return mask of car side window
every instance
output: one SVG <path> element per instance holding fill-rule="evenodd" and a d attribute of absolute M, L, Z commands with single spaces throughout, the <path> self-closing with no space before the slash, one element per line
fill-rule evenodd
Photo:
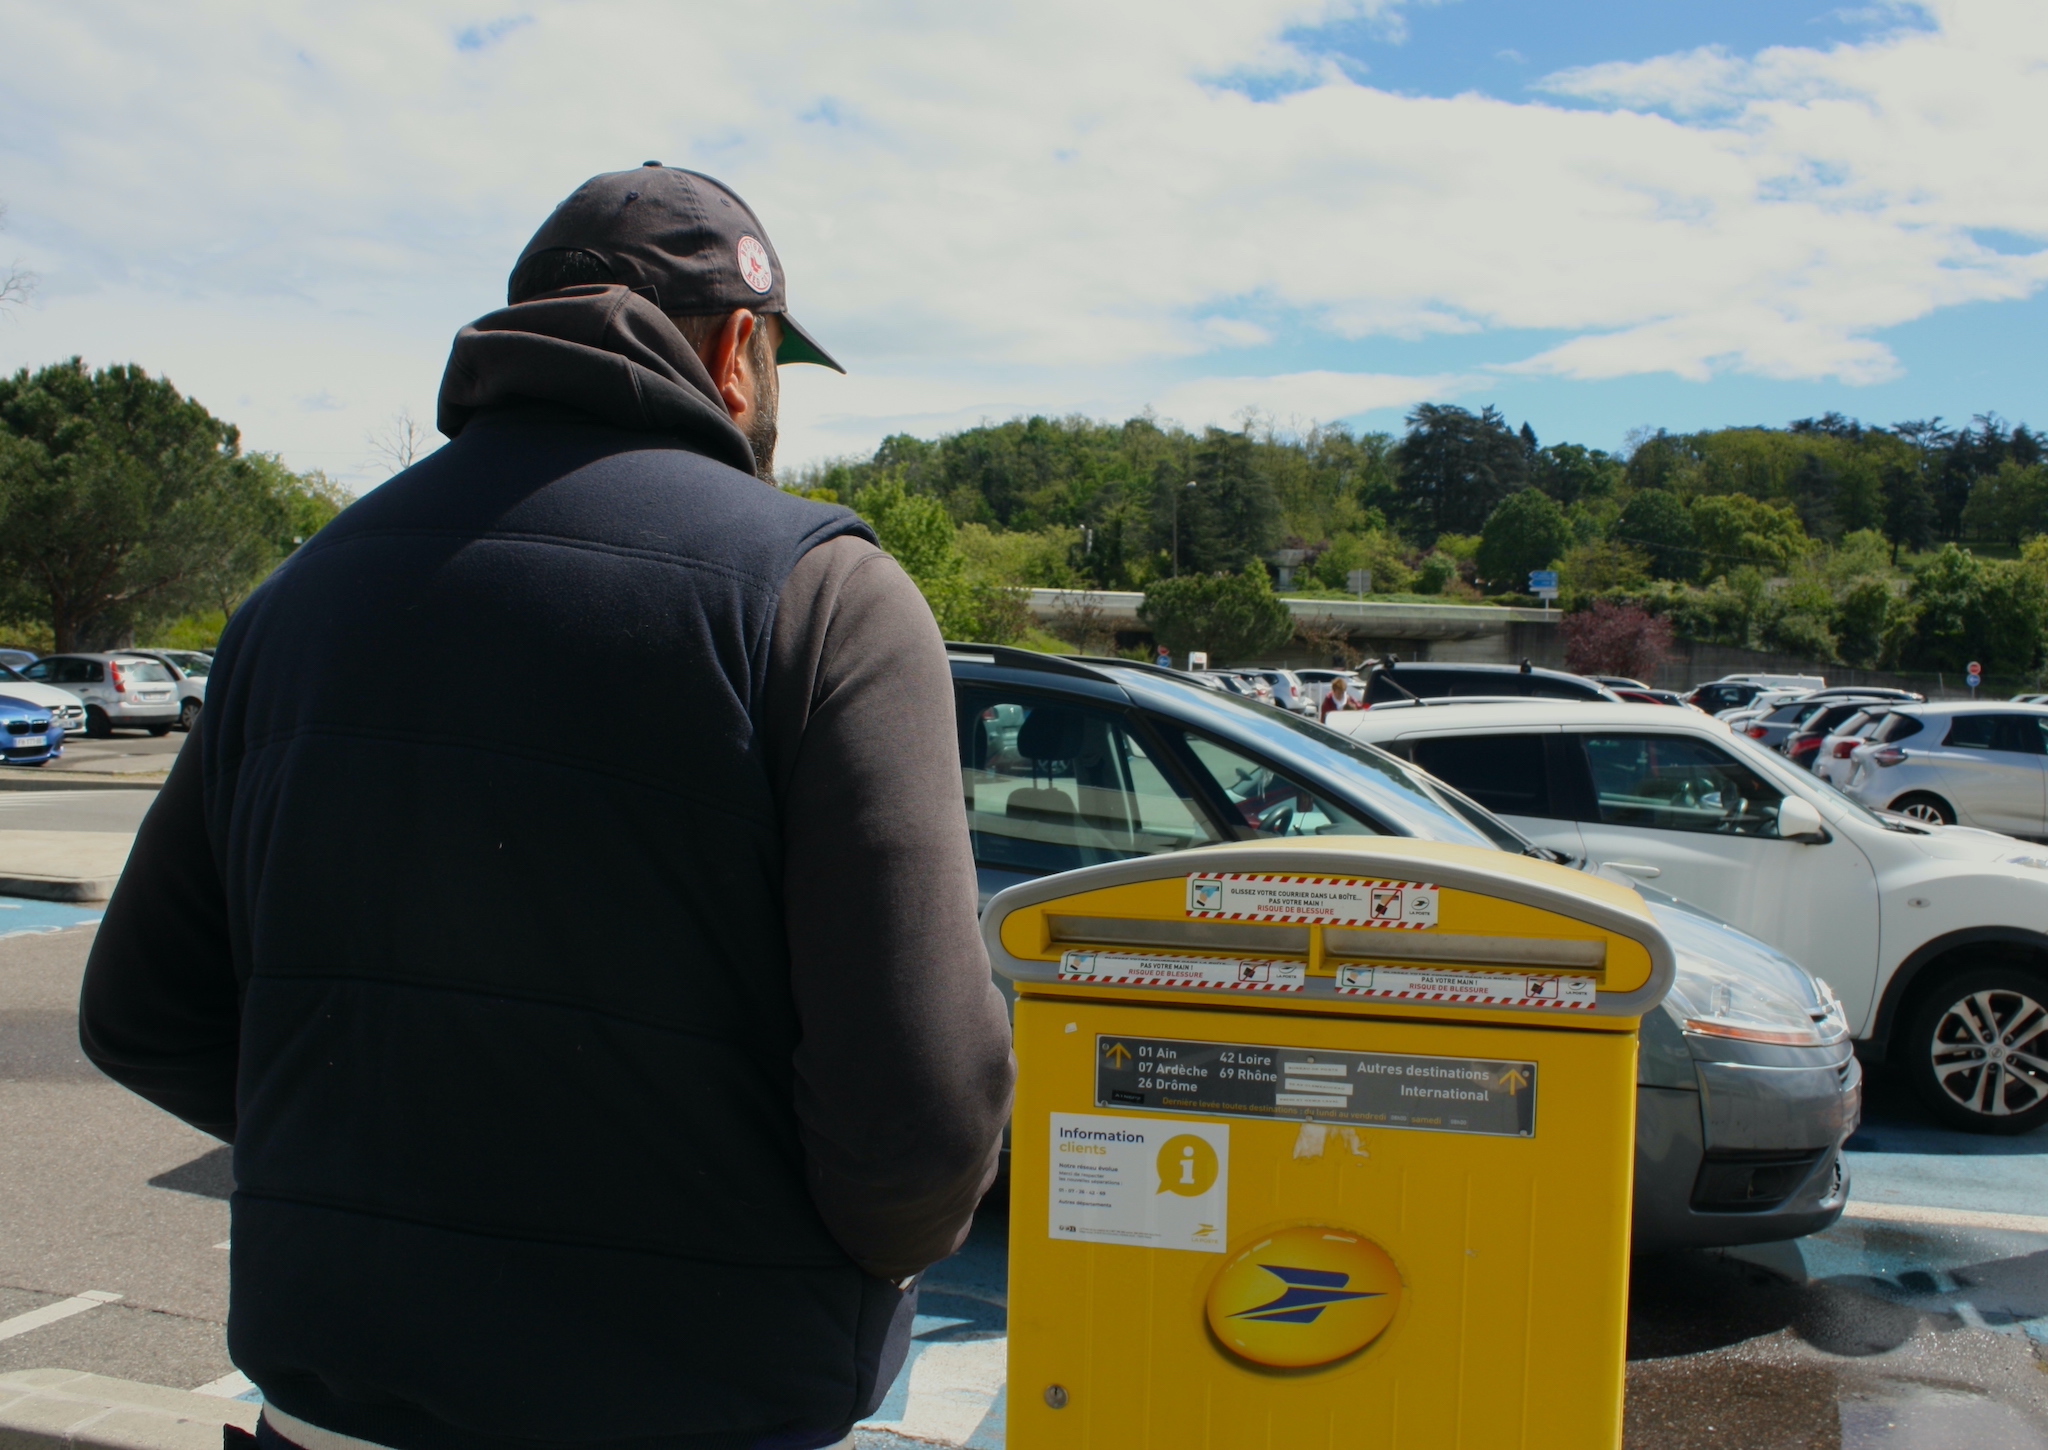
<path fill-rule="evenodd" d="M 1506 734 L 1486 736 L 1458 736 L 1413 741 L 1411 757 L 1416 764 L 1497 814 L 1542 817 L 1554 815 L 1545 757 L 1544 736 L 1533 734 Z"/>
<path fill-rule="evenodd" d="M 1187 747 L 1210 781 L 1221 791 L 1238 821 L 1258 838 L 1294 838 L 1314 836 L 1379 835 L 1382 831 L 1316 792 L 1298 784 L 1267 763 L 1203 737 L 1185 733 Z"/>
<path fill-rule="evenodd" d="M 1755 770 L 1710 743 L 1670 734 L 1604 734 L 1582 736 L 1595 792 L 1598 820 L 1611 825 L 1756 836 L 1774 836 L 1782 793 L 1765 781 Z"/>
<path fill-rule="evenodd" d="M 83 683 L 103 683 L 105 675 L 104 665 L 98 661 L 71 661 L 67 667 L 66 680 Z"/>
<path fill-rule="evenodd" d="M 40 660 L 22 667 L 19 672 L 25 679 L 44 682 L 51 681 L 54 677 L 54 667 L 51 661 Z"/>
<path fill-rule="evenodd" d="M 1999 749 L 1997 723 L 2001 717 L 1989 714 L 1967 714 L 1954 717 L 1943 743 L 1950 748 L 1990 750 Z"/>
<path fill-rule="evenodd" d="M 1044 696 L 965 688 L 957 694 L 963 789 L 975 859 L 982 865 L 1027 872 L 1053 872 L 1213 843 L 1221 838 L 1194 800 L 1188 798 L 1119 713 Z"/>

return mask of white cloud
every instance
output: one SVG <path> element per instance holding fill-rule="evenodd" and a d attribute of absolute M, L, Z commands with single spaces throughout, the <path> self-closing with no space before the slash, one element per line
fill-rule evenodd
<path fill-rule="evenodd" d="M 2048 12 L 2034 0 L 1938 0 L 1930 27 L 1823 50 L 1778 48 L 1749 59 L 1711 50 L 1554 76 L 1559 103 L 1401 96 L 1360 84 L 1282 37 L 1339 17 L 1398 24 L 1399 0 L 1188 0 L 1176 5 L 878 3 L 684 9 L 654 0 L 543 0 L 497 16 L 442 1 L 55 5 L 0 1 L 0 197 L 13 205 L 11 249 L 44 277 L 42 302 L 0 331 L 0 364 L 29 366 L 74 352 L 160 368 L 292 461 L 374 479 L 364 435 L 403 405 L 426 417 L 448 337 L 498 300 L 511 257 L 553 203 L 589 172 L 655 157 L 724 175 L 762 212 L 788 265 L 797 314 L 857 372 L 789 387 L 787 460 L 866 446 L 897 426 L 926 431 L 1020 410 L 1116 409 L 1153 399 L 1191 422 L 1226 421 L 1249 405 L 1320 417 L 1408 403 L 1451 382 L 1385 375 L 1385 339 L 1510 330 L 1559 335 L 1535 357 L 1504 339 L 1503 367 L 1580 379 L 1658 372 L 1876 381 L 1897 367 L 1874 333 L 1947 305 L 2024 296 L 2048 280 L 2048 177 L 2031 153 L 2048 123 Z M 1211 79 L 1250 72 L 1293 76 L 1290 94 L 1260 103 Z M 2035 239 L 2034 253 L 1983 248 L 1973 229 Z M 1269 334 L 1282 377 L 1241 376 Z"/>

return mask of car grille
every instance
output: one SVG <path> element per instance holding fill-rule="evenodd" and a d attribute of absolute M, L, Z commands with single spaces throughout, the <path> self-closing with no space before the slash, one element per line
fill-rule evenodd
<path fill-rule="evenodd" d="M 1803 1183 L 1826 1152 L 1825 1148 L 1802 1152 L 1713 1150 L 1706 1154 L 1692 1191 L 1692 1207 L 1709 1212 L 1765 1212 L 1781 1206 Z"/>
<path fill-rule="evenodd" d="M 40 734 L 46 733 L 51 727 L 51 722 L 48 718 L 38 721 L 29 721 L 19 720 L 8 722 L 5 729 L 9 735 Z"/>

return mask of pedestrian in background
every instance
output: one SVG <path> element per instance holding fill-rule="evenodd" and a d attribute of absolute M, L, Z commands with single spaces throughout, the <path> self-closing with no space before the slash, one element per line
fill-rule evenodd
<path fill-rule="evenodd" d="M 506 307 L 460 330 L 442 382 L 438 422 L 451 443 L 365 496 L 305 546 L 235 614 L 213 665 L 207 709 L 144 823 L 91 955 L 80 1010 L 84 1049 L 115 1080 L 235 1146 L 229 1351 L 266 1398 L 260 1439 L 312 1450 L 607 1446 L 805 1450 L 838 1442 L 879 1403 L 905 1357 L 919 1272 L 958 1247 L 995 1169 L 1013 1078 L 1006 1017 L 980 942 L 945 651 L 927 605 L 855 514 L 773 488 L 778 362 L 836 363 L 788 316 L 782 263 L 748 205 L 712 178 L 654 163 L 587 181 L 542 226 L 512 270 Z M 507 653 L 577 662 L 573 673 L 508 678 Z"/>
<path fill-rule="evenodd" d="M 1332 680 L 1319 708 L 1319 719 L 1326 720 L 1328 715 L 1334 711 L 1355 710 L 1362 708 L 1360 702 L 1350 691 L 1349 676 L 1338 675 Z"/>

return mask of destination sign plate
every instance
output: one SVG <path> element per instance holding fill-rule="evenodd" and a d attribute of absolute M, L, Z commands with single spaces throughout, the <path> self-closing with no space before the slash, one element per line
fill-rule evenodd
<path fill-rule="evenodd" d="M 1097 1107 L 1302 1121 L 1339 1126 L 1372 1127 L 1529 1138 L 1534 1135 L 1537 1065 L 1532 1062 L 1480 1060 L 1101 1035 L 1097 1040 Z"/>

